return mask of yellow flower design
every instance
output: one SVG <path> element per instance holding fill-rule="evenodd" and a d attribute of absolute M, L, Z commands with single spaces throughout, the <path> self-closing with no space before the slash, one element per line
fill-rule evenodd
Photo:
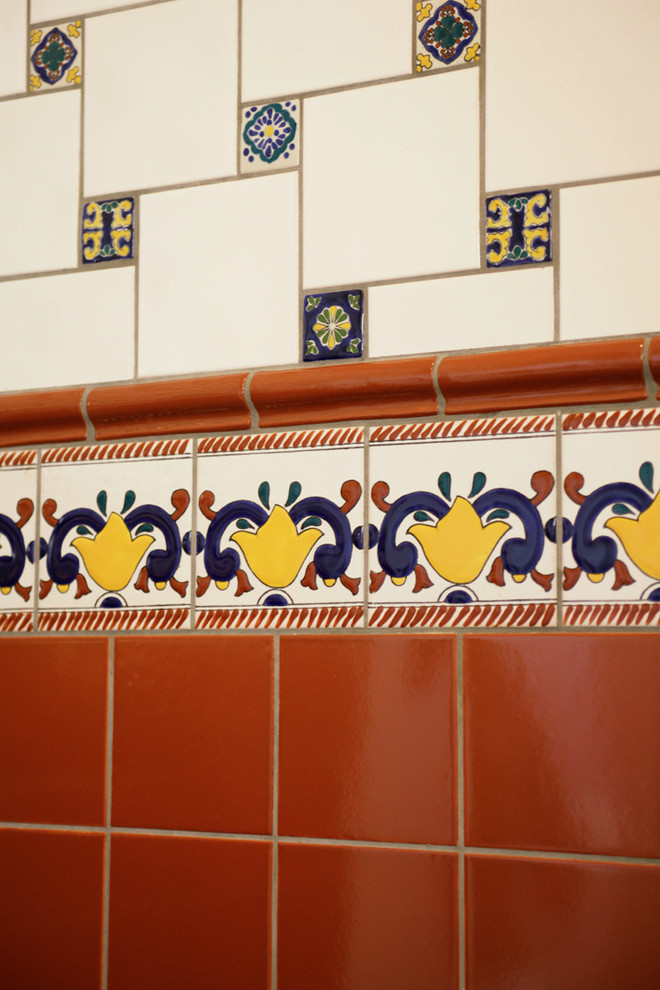
<path fill-rule="evenodd" d="M 287 511 L 281 505 L 275 505 L 267 521 L 254 533 L 243 531 L 233 534 L 231 539 L 239 545 L 252 572 L 264 584 L 271 587 L 282 588 L 291 584 L 296 577 L 312 547 L 322 535 L 321 529 L 310 527 L 298 532 Z"/>
<path fill-rule="evenodd" d="M 67 32 L 70 37 L 80 37 L 81 20 L 77 20 L 73 23 L 68 25 Z"/>
<path fill-rule="evenodd" d="M 417 20 L 421 22 L 422 21 L 429 17 L 432 9 L 432 3 L 430 2 L 426 3 L 418 2 L 416 4 Z"/>
<path fill-rule="evenodd" d="M 154 541 L 154 537 L 145 533 L 132 538 L 124 521 L 118 514 L 113 512 L 102 530 L 93 537 L 79 536 L 71 542 L 81 555 L 86 568 L 91 578 L 101 587 L 109 591 L 119 591 L 126 587 L 145 552 Z"/>
<path fill-rule="evenodd" d="M 37 90 L 41 88 L 41 78 L 37 75 L 30 75 L 30 90 L 33 91 Z"/>
<path fill-rule="evenodd" d="M 30 43 L 31 47 L 35 46 L 40 42 L 43 34 L 42 30 L 36 29 L 31 30 L 31 36 Z"/>
<path fill-rule="evenodd" d="M 471 10 L 478 11 L 481 5 L 479 0 L 465 0 L 466 9 Z"/>
<path fill-rule="evenodd" d="M 478 62 L 480 59 L 480 43 L 476 43 L 466 49 L 465 54 L 465 61 L 468 62 L 473 61 Z"/>
<path fill-rule="evenodd" d="M 67 83 L 81 84 L 81 78 L 79 74 L 79 70 L 77 66 L 75 66 L 68 70 L 66 77 Z"/>
<path fill-rule="evenodd" d="M 660 491 L 655 497 L 650 506 L 635 519 L 619 517 L 609 519 L 604 525 L 617 535 L 624 547 L 625 551 L 638 568 L 653 579 L 660 580 Z"/>
<path fill-rule="evenodd" d="M 473 507 L 466 499 L 459 496 L 455 500 L 449 512 L 433 526 L 422 523 L 411 526 L 408 530 L 420 543 L 430 564 L 440 576 L 455 584 L 467 584 L 474 580 L 481 572 L 493 549 L 510 527 L 508 523 L 498 520 L 484 525 Z"/>
<path fill-rule="evenodd" d="M 421 72 L 425 69 L 430 69 L 432 65 L 432 61 L 430 56 L 426 54 L 417 54 L 417 64 L 416 68 L 417 72 Z"/>

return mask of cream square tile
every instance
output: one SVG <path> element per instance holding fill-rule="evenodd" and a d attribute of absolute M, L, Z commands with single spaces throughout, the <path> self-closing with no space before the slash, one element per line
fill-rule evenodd
<path fill-rule="evenodd" d="M 191 442 L 184 439 L 83 447 L 55 448 L 44 451 L 42 462 L 42 531 L 49 544 L 40 589 L 39 628 L 43 630 L 165 628 L 179 628 L 189 622 L 191 565 L 190 548 L 192 472 Z"/>
<path fill-rule="evenodd" d="M 486 189 L 497 190 L 653 170 L 660 167 L 660 132 L 649 117 L 649 97 L 660 89 L 660 62 L 655 48 L 659 9 L 656 0 L 641 0 L 629 9 L 616 0 L 576 4 L 569 0 L 501 0 L 484 5 L 487 22 L 486 127 Z"/>
<path fill-rule="evenodd" d="M 565 625 L 647 626 L 660 624 L 660 409 L 643 409 L 593 413 L 574 413 L 563 417 L 562 456 L 564 479 L 563 517 L 568 521 L 563 549 L 564 576 L 563 613 Z"/>
<path fill-rule="evenodd" d="M 369 462 L 371 492 L 369 626 L 416 626 L 469 625 L 544 626 L 555 622 L 556 610 L 556 547 L 547 536 L 549 521 L 556 517 L 556 497 L 553 492 L 555 464 L 555 420 L 551 414 L 513 419 L 490 419 L 376 428 L 370 431 Z"/>
<path fill-rule="evenodd" d="M 141 197 L 140 232 L 139 369 L 142 376 L 292 363 L 298 358 L 298 176 L 293 172 L 145 196 Z"/>
<path fill-rule="evenodd" d="M 26 279 L 0 283 L 0 326 L 5 327 L 12 342 L 0 364 L 0 390 L 9 391 L 124 379 L 133 376 L 134 356 L 134 270 L 129 267 Z"/>
<path fill-rule="evenodd" d="M 96 196 L 122 189 L 150 187 L 236 174 L 237 24 L 236 0 L 188 0 L 149 6 L 89 19 L 86 24 L 85 97 L 85 160 L 84 195 Z"/>
<path fill-rule="evenodd" d="M 0 62 L 0 95 L 6 95 L 25 92 L 26 86 L 25 52 L 27 45 L 27 0 L 5 0 L 0 6 L 0 36 L 3 40 L 3 56 Z"/>
<path fill-rule="evenodd" d="M 520 271 L 505 271 L 494 276 L 481 274 L 380 286 L 369 288 L 369 348 L 371 357 L 450 350 L 460 348 L 485 348 L 535 343 L 552 340 L 554 321 L 553 275 L 551 267 Z"/>
<path fill-rule="evenodd" d="M 203 531 L 204 552 L 198 557 L 196 628 L 354 626 L 363 624 L 363 563 L 362 544 L 364 461 L 363 431 L 357 427 L 335 429 L 201 440 L 198 453 L 199 529 Z"/>
<path fill-rule="evenodd" d="M 83 28 L 81 19 L 75 19 L 68 23 L 54 24 L 32 28 L 30 32 L 30 58 L 29 62 L 30 80 L 30 91 L 45 93 L 55 88 L 73 87 L 82 84 Z"/>
<path fill-rule="evenodd" d="M 363 0 L 358 5 L 352 0 L 334 0 L 330 3 L 303 6 L 296 0 L 271 0 L 267 7 L 258 0 L 243 0 L 242 29 L 242 100 L 249 101 L 405 74 L 411 69 L 410 34 L 410 0 Z"/>
<path fill-rule="evenodd" d="M 660 330 L 660 283 L 657 276 L 657 232 L 660 227 L 660 177 L 651 177 L 561 190 L 560 265 L 561 274 L 560 331 L 561 338 L 581 338 L 610 335 L 655 333 Z"/>
<path fill-rule="evenodd" d="M 305 100 L 303 117 L 304 281 L 306 289 L 479 267 L 478 70 L 435 74 L 409 80 Z M 430 112 L 442 120 L 442 126 L 429 126 Z"/>
<path fill-rule="evenodd" d="M 35 590 L 35 553 L 37 480 L 36 454 L 33 450 L 22 451 L 0 452 L 0 632 L 28 630 L 32 628 L 32 614 Z"/>
<path fill-rule="evenodd" d="M 72 267 L 76 266 L 79 175 L 80 92 L 64 92 L 52 95 L 49 99 L 25 99 L 0 103 L 0 269 L 0 276 Z"/>

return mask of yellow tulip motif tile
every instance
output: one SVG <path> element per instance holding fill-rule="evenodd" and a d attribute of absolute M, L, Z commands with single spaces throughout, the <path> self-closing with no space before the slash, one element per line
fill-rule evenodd
<path fill-rule="evenodd" d="M 34 602 L 35 569 L 34 561 L 39 555 L 35 547 L 36 525 L 37 459 L 35 451 L 0 451 L 0 631 L 24 631 L 32 628 L 32 613 Z"/>
<path fill-rule="evenodd" d="M 370 626 L 511 625 L 549 625 L 556 621 L 556 556 L 552 525 L 557 510 L 554 490 L 555 419 L 549 415 L 507 419 L 475 420 L 407 426 L 379 427 L 370 431 L 370 561 L 369 622 Z"/>

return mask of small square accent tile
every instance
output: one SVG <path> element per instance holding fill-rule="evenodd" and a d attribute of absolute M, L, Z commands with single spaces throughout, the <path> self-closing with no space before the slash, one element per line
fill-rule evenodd
<path fill-rule="evenodd" d="M 552 261 L 551 219 L 552 215 L 551 191 L 547 190 L 537 190 L 508 195 L 498 195 L 486 199 L 486 262 L 488 267 L 506 267 Z"/>
<path fill-rule="evenodd" d="M 363 338 L 364 295 L 361 290 L 305 295 L 303 307 L 304 334 L 303 343 L 303 360 L 308 362 L 342 358 L 353 358 L 362 356 Z"/>
<path fill-rule="evenodd" d="M 133 253 L 135 204 L 132 197 L 86 202 L 83 207 L 81 241 L 82 253 L 82 264 L 88 264 L 133 258 Z"/>
<path fill-rule="evenodd" d="M 44 92 L 56 87 L 77 86 L 83 81 L 80 68 L 82 47 L 82 27 L 80 19 L 67 24 L 55 25 L 48 27 L 32 28 L 30 34 L 30 90 Z"/>
<path fill-rule="evenodd" d="M 481 0 L 467 0 L 463 3 L 453 0 L 437 6 L 430 2 L 416 2 L 414 10 L 414 27 L 416 38 L 416 59 L 415 68 L 418 73 L 465 62 L 475 64 L 479 62 L 481 51 Z"/>
<path fill-rule="evenodd" d="M 284 102 L 274 102 L 246 107 L 242 110 L 241 155 L 241 172 L 253 172 L 296 166 L 299 162 L 299 100 L 289 100 Z"/>

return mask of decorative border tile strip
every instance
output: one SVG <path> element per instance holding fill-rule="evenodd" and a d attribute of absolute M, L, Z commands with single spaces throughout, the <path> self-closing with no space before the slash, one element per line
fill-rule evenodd
<path fill-rule="evenodd" d="M 363 442 L 364 430 L 360 427 L 307 431 L 298 431 L 289 433 L 257 434 L 225 437 L 207 438 L 200 441 L 198 449 L 200 454 L 229 453 L 251 451 L 283 450 L 355 444 Z"/>
<path fill-rule="evenodd" d="M 137 630 L 141 629 L 156 630 L 182 628 L 189 620 L 190 612 L 187 607 L 176 609 L 121 609 L 70 611 L 40 611 L 38 625 L 38 631 L 58 631 Z"/>
<path fill-rule="evenodd" d="M 585 430 L 592 428 L 598 429 L 603 428 L 643 427 L 660 425 L 660 409 L 633 409 L 569 414 L 563 418 L 562 427 L 564 431 Z"/>
<path fill-rule="evenodd" d="M 10 451 L 0 452 L 0 467 L 26 467 L 36 464 L 36 452 L 32 450 L 25 451 Z"/>
<path fill-rule="evenodd" d="M 33 628 L 33 619 L 32 612 L 22 611 L 18 612 L 0 612 L 0 632 L 18 632 L 31 631 Z"/>
<path fill-rule="evenodd" d="M 43 464 L 127 459 L 132 458 L 164 457 L 184 454 L 189 452 L 190 446 L 190 440 L 158 440 L 95 446 L 56 448 L 46 451 L 43 457 Z"/>
<path fill-rule="evenodd" d="M 660 603 L 643 602 L 639 603 L 597 603 L 564 605 L 564 625 L 569 626 L 652 626 L 656 625 L 660 619 Z"/>
<path fill-rule="evenodd" d="M 426 440 L 479 437 L 523 433 L 551 433 L 555 426 L 555 418 L 553 414 L 514 418 L 466 420 L 448 422 L 378 427 L 374 428 L 370 435 L 370 442 L 374 443 L 416 440 Z"/>
<path fill-rule="evenodd" d="M 221 629 L 278 628 L 294 629 L 303 628 L 351 628 L 361 625 L 363 620 L 363 609 L 361 605 L 340 607 L 292 607 L 288 609 L 275 608 L 227 609 L 199 609 L 196 618 L 196 629 Z"/>
<path fill-rule="evenodd" d="M 504 626 L 508 627 L 547 626 L 555 623 L 557 610 L 555 603 L 539 603 L 534 602 L 522 604 L 489 604 L 404 606 L 391 605 L 375 607 L 369 614 L 369 628 L 416 627 L 491 627 Z"/>

